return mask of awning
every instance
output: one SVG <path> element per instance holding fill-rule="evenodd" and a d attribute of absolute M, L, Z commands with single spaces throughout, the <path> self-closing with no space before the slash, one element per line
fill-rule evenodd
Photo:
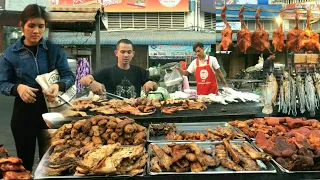
<path fill-rule="evenodd" d="M 76 12 L 96 12 L 103 7 L 100 5 L 95 4 L 85 5 L 51 5 L 51 4 L 46 8 L 50 11 L 62 11 L 71 12 L 69 11 Z"/>
<path fill-rule="evenodd" d="M 97 13 L 95 12 L 50 12 L 49 15 L 49 21 L 52 22 L 64 22 L 68 23 L 79 22 L 93 22 L 95 21 L 95 17 Z"/>
<path fill-rule="evenodd" d="M 114 45 L 121 39 L 130 39 L 134 45 L 192 45 L 196 42 L 200 41 L 204 44 L 215 44 L 216 40 L 216 34 L 207 32 L 187 31 L 174 31 L 170 30 L 164 31 L 166 30 L 160 31 L 150 31 L 142 30 L 140 31 L 127 31 L 111 32 L 101 31 L 100 33 L 101 45 Z M 96 45 L 95 35 L 94 31 L 90 36 L 85 36 L 84 33 L 54 32 L 50 34 L 52 39 L 55 43 L 63 45 Z"/>

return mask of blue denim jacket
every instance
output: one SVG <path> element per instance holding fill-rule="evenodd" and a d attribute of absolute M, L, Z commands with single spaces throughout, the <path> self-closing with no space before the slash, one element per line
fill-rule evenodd
<path fill-rule="evenodd" d="M 60 77 L 60 83 L 65 83 L 65 88 L 68 89 L 75 83 L 75 76 L 68 65 L 67 58 L 63 51 L 57 45 L 50 43 L 50 49 L 48 49 L 45 38 L 41 39 L 39 44 L 37 54 L 35 55 L 28 49 L 23 45 L 24 36 L 23 36 L 5 50 L 3 55 L 0 61 L 0 92 L 5 95 L 10 95 L 12 87 L 17 84 L 24 84 L 35 88 L 39 88 L 39 86 L 35 80 L 36 76 L 41 74 L 48 73 L 48 53 L 50 53 L 51 58 L 51 64 L 52 70 L 57 69 L 59 73 Z"/>

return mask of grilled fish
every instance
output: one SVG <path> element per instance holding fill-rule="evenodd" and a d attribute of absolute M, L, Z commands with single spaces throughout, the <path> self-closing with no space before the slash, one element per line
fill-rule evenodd
<path fill-rule="evenodd" d="M 297 94 L 300 105 L 300 111 L 302 114 L 306 111 L 305 106 L 306 108 L 306 98 L 305 91 L 304 87 L 305 89 L 304 83 L 300 74 L 298 74 L 296 78 L 296 84 L 297 90 Z"/>
<path fill-rule="evenodd" d="M 262 113 L 267 114 L 272 114 L 273 112 L 273 106 L 276 102 L 276 100 L 278 92 L 278 85 L 276 79 L 272 73 L 267 77 L 266 85 L 264 91 L 264 108 L 262 109 Z"/>
<path fill-rule="evenodd" d="M 314 117 L 315 115 L 315 111 L 317 100 L 315 89 L 315 88 L 313 84 L 313 80 L 310 74 L 308 74 L 305 79 L 305 85 L 306 99 L 306 105 L 307 109 L 309 112 L 311 117 Z"/>

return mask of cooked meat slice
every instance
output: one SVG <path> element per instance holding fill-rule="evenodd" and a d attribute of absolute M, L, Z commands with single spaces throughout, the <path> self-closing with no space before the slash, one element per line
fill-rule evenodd
<path fill-rule="evenodd" d="M 248 154 L 242 150 L 241 146 L 240 146 L 230 143 L 232 148 L 233 148 L 238 155 L 239 155 L 241 161 L 240 165 L 241 164 L 245 170 L 250 171 L 259 171 L 260 169 L 260 168 L 255 160 L 252 160 Z"/>
<path fill-rule="evenodd" d="M 245 142 L 242 143 L 242 147 L 245 152 L 249 154 L 248 155 L 252 158 L 250 159 L 259 160 L 263 160 L 270 161 L 272 157 L 269 155 L 268 154 L 259 152 L 251 147 L 248 142 L 243 141 Z"/>
<path fill-rule="evenodd" d="M 0 158 L 0 164 L 6 163 L 17 164 L 22 164 L 22 160 L 19 158 L 15 156 L 9 156 L 11 157 Z"/>
<path fill-rule="evenodd" d="M 158 145 L 151 144 L 148 146 L 150 146 L 156 155 L 159 159 L 160 165 L 161 166 L 165 168 L 169 171 L 170 169 L 170 167 L 172 163 L 172 158 L 163 151 Z"/>
<path fill-rule="evenodd" d="M 8 172 L 4 172 L 3 175 L 3 180 L 11 180 L 22 179 L 27 180 L 32 179 L 32 177 L 29 171 L 20 172 L 12 171 L 6 171 Z"/>
<path fill-rule="evenodd" d="M 225 147 L 229 153 L 229 154 L 232 158 L 232 159 L 237 165 L 240 161 L 240 158 L 238 153 L 234 151 L 235 150 L 231 147 L 229 142 L 225 139 L 223 139 L 223 143 Z"/>

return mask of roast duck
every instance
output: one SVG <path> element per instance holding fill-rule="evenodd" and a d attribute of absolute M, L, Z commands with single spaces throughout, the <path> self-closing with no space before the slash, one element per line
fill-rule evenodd
<path fill-rule="evenodd" d="M 221 50 L 226 51 L 227 51 L 232 44 L 232 31 L 231 27 L 226 20 L 226 9 L 227 11 L 226 5 L 224 5 L 221 12 L 221 16 L 223 23 L 224 21 L 225 27 L 221 32 L 221 34 L 222 40 L 220 44 L 221 48 Z"/>
<path fill-rule="evenodd" d="M 242 53 L 246 53 L 246 52 L 249 47 L 251 47 L 251 34 L 243 20 L 243 18 L 244 6 L 242 6 L 239 13 L 239 16 L 241 24 L 241 30 L 237 32 L 237 49 Z"/>
<path fill-rule="evenodd" d="M 292 50 L 292 51 L 297 52 L 300 50 L 300 40 L 301 38 L 299 37 L 303 30 L 299 29 L 299 23 L 298 25 L 299 18 L 298 11 L 296 8 L 296 17 L 295 15 L 296 24 L 295 28 L 289 31 L 287 35 L 287 41 L 286 45 L 287 51 Z"/>
<path fill-rule="evenodd" d="M 251 37 L 252 43 L 252 48 L 260 52 L 264 51 L 266 49 L 271 53 L 270 49 L 269 36 L 267 32 L 263 29 L 261 23 L 259 21 L 260 16 L 260 12 L 261 10 L 259 6 L 258 8 L 255 15 L 257 26 L 258 24 L 258 28 L 253 32 Z"/>
<path fill-rule="evenodd" d="M 301 41 L 300 42 L 300 48 L 304 50 L 306 52 L 312 52 L 316 47 L 319 51 L 320 50 L 319 37 L 318 33 L 312 31 L 310 25 L 311 12 L 310 8 L 307 12 L 307 24 L 304 30 L 300 35 L 299 37 Z"/>
<path fill-rule="evenodd" d="M 283 23 L 282 21 L 279 25 L 278 29 L 274 30 L 273 32 L 272 39 L 272 43 L 274 47 L 274 51 L 277 51 L 282 52 L 285 47 L 284 41 L 285 35 L 283 31 Z M 284 16 L 284 14 L 285 8 L 282 8 L 282 9 L 279 15 L 282 20 Z"/>

